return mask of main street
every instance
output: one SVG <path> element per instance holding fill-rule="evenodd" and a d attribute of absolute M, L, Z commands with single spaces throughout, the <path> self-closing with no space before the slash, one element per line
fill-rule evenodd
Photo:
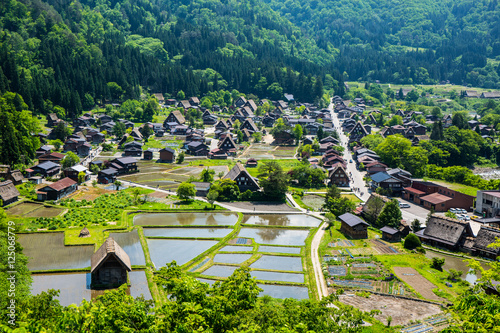
<path fill-rule="evenodd" d="M 356 164 L 353 159 L 352 153 L 349 149 L 349 141 L 347 135 L 343 132 L 340 121 L 337 115 L 334 111 L 334 105 L 332 102 L 328 107 L 331 112 L 331 116 L 333 124 L 338 133 L 341 144 L 345 149 L 343 153 L 343 157 L 347 165 L 346 171 L 351 176 L 350 186 L 357 197 L 366 203 L 370 196 L 369 188 L 366 186 L 366 182 L 362 179 L 366 176 L 366 172 L 361 172 L 356 166 Z M 401 209 L 403 219 L 410 223 L 415 219 L 419 220 L 422 226 L 425 226 L 426 219 L 428 212 L 427 210 L 410 202 L 399 199 L 400 202 L 408 203 L 411 207 L 407 209 Z"/>

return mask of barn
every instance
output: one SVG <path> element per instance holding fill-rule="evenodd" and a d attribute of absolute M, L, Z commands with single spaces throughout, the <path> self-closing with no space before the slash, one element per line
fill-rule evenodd
<path fill-rule="evenodd" d="M 127 273 L 131 271 L 131 264 L 129 256 L 125 252 L 112 237 L 108 237 L 104 243 L 91 257 L 91 284 L 93 289 L 105 289 L 117 287 L 127 282 Z"/>

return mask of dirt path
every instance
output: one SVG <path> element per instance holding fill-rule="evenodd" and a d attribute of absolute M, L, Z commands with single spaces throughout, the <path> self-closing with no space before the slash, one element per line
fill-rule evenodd
<path fill-rule="evenodd" d="M 445 300 L 433 293 L 433 289 L 437 287 L 425 278 L 417 271 L 413 268 L 409 267 L 393 267 L 395 274 L 403 281 L 409 285 L 424 298 L 440 302 Z"/>

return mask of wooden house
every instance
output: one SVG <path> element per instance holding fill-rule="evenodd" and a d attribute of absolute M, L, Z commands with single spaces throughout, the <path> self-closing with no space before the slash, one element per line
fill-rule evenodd
<path fill-rule="evenodd" d="M 259 130 L 255 123 L 250 119 L 246 119 L 243 123 L 240 128 L 240 130 L 247 129 L 250 133 L 258 132 Z"/>
<path fill-rule="evenodd" d="M 56 114 L 54 113 L 49 113 L 47 116 L 47 127 L 55 127 L 60 120 Z"/>
<path fill-rule="evenodd" d="M 165 99 L 162 93 L 153 93 L 153 96 L 157 99 L 159 104 L 163 104 L 165 103 Z"/>
<path fill-rule="evenodd" d="M 175 150 L 171 148 L 164 148 L 159 151 L 160 156 L 159 160 L 162 162 L 173 163 L 175 160 Z"/>
<path fill-rule="evenodd" d="M 146 160 L 151 160 L 153 159 L 153 155 L 154 151 L 150 148 L 150 149 L 145 150 L 143 154 L 143 158 Z"/>
<path fill-rule="evenodd" d="M 24 178 L 23 174 L 18 170 L 12 170 L 9 165 L 0 165 L 0 178 L 2 178 L 5 180 L 10 180 L 12 181 L 14 185 L 21 185 Z"/>
<path fill-rule="evenodd" d="M 246 106 L 250 108 L 252 112 L 256 112 L 257 108 L 257 106 L 255 102 L 251 99 L 249 101 L 248 99 L 244 106 Z"/>
<path fill-rule="evenodd" d="M 79 181 L 78 177 L 81 171 L 85 174 L 84 181 L 85 182 L 91 179 L 90 178 L 91 173 L 87 168 L 82 165 L 75 165 L 64 170 L 63 172 L 65 176 L 77 182 Z"/>
<path fill-rule="evenodd" d="M 8 181 L 0 182 L 0 199 L 3 206 L 9 205 L 10 204 L 18 200 L 18 197 L 20 194 L 14 184 L 11 180 L 6 180 Z"/>
<path fill-rule="evenodd" d="M 401 235 L 399 230 L 388 226 L 385 226 L 379 230 L 382 232 L 382 239 L 386 241 L 393 242 L 400 242 L 401 240 Z"/>
<path fill-rule="evenodd" d="M 350 238 L 354 239 L 364 239 L 368 237 L 367 233 L 368 225 L 370 225 L 360 218 L 350 213 L 346 213 L 339 216 L 338 218 L 341 222 L 341 227 L 340 231 Z"/>
<path fill-rule="evenodd" d="M 349 178 L 347 173 L 345 169 L 341 164 L 336 164 L 338 165 L 329 170 L 329 176 L 330 186 L 333 185 L 339 186 L 341 187 L 345 187 L 349 186 Z"/>
<path fill-rule="evenodd" d="M 240 192 L 244 192 L 248 190 L 253 192 L 259 190 L 260 188 L 256 179 L 252 177 L 241 163 L 237 163 L 222 179 L 229 179 L 235 181 L 237 186 L 240 190 Z"/>
<path fill-rule="evenodd" d="M 248 167 L 257 167 L 258 165 L 258 161 L 254 158 L 249 158 L 246 162 L 245 166 Z"/>
<path fill-rule="evenodd" d="M 131 262 L 129 257 L 113 238 L 109 237 L 105 241 L 103 245 L 91 256 L 91 286 L 96 289 L 115 288 L 123 284 L 127 283 L 127 273 L 131 271 Z"/>
<path fill-rule="evenodd" d="M 112 160 L 110 163 L 110 167 L 116 169 L 118 173 L 118 174 L 122 174 L 129 173 L 137 171 L 137 160 L 133 157 L 122 157 Z"/>
<path fill-rule="evenodd" d="M 474 241 L 473 250 L 473 254 L 483 257 L 486 257 L 492 259 L 496 259 L 500 254 L 500 248 L 488 247 L 488 246 L 496 241 L 496 239 L 500 238 L 500 229 L 483 226 L 481 226 L 479 231 Z"/>
<path fill-rule="evenodd" d="M 194 141 L 187 144 L 188 153 L 194 156 L 207 156 L 209 152 L 209 147 L 205 144 L 202 142 L 198 141 Z"/>
<path fill-rule="evenodd" d="M 464 241 L 466 237 L 473 235 L 469 223 L 466 223 L 450 218 L 433 214 L 429 219 L 425 228 L 415 233 L 420 238 L 422 242 L 432 245 L 432 246 L 445 248 L 451 250 L 458 250 Z"/>
<path fill-rule="evenodd" d="M 189 101 L 190 100 L 182 100 L 177 103 L 176 107 L 181 108 L 187 109 L 191 107 L 191 105 Z"/>
<path fill-rule="evenodd" d="M 47 161 L 25 170 L 29 176 L 40 174 L 43 177 L 49 177 L 57 175 L 60 171 L 60 165 L 50 161 Z"/>
<path fill-rule="evenodd" d="M 400 193 L 403 189 L 403 181 L 384 172 L 379 172 L 372 175 L 371 178 L 371 186 L 374 191 L 379 187 L 386 189 L 390 189 L 394 194 Z"/>
<path fill-rule="evenodd" d="M 492 92 L 483 92 L 480 96 L 480 98 L 485 99 L 496 99 L 500 98 L 500 92 L 498 91 L 494 91 Z"/>
<path fill-rule="evenodd" d="M 221 150 L 225 152 L 229 155 L 236 155 L 237 147 L 235 143 L 230 135 L 227 136 L 219 142 L 218 147 Z"/>
<path fill-rule="evenodd" d="M 247 102 L 246 98 L 242 96 L 240 96 L 235 102 L 235 106 L 238 108 L 243 107 Z"/>
<path fill-rule="evenodd" d="M 36 159 L 37 158 L 40 156 L 50 153 L 52 151 L 50 147 L 46 145 L 43 145 L 35 151 L 36 155 Z"/>
<path fill-rule="evenodd" d="M 142 157 L 143 151 L 141 148 L 139 148 L 131 146 L 132 147 L 126 147 L 124 151 L 124 155 L 122 156 L 129 156 L 138 157 Z"/>
<path fill-rule="evenodd" d="M 365 166 L 366 170 L 368 174 L 374 174 L 380 172 L 385 172 L 387 171 L 387 167 L 385 164 L 378 162 L 373 162 L 366 165 Z"/>
<path fill-rule="evenodd" d="M 175 110 L 171 112 L 165 120 L 164 123 L 163 122 L 165 128 L 166 127 L 168 126 L 165 126 L 166 123 L 176 123 L 180 125 L 184 124 L 185 123 L 185 119 L 181 112 L 177 110 Z"/>
<path fill-rule="evenodd" d="M 50 200 L 58 200 L 76 191 L 78 187 L 77 186 L 77 182 L 68 177 L 66 177 L 50 185 L 46 186 L 42 188 L 37 191 L 37 200 L 41 201 Z"/>
<path fill-rule="evenodd" d="M 118 175 L 118 173 L 117 169 L 113 168 L 107 168 L 98 172 L 97 180 L 99 184 L 111 184 L 115 182 Z"/>
<path fill-rule="evenodd" d="M 211 183 L 209 182 L 193 182 L 191 183 L 195 186 L 196 192 L 196 196 L 206 197 L 210 189 L 211 185 Z"/>

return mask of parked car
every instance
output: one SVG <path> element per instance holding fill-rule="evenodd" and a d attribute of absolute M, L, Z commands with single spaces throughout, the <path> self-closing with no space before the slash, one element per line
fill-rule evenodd
<path fill-rule="evenodd" d="M 410 204 L 406 203 L 401 203 L 399 204 L 400 208 L 409 208 L 411 207 Z"/>
<path fill-rule="evenodd" d="M 458 210 L 454 208 L 450 208 L 449 211 L 449 212 L 457 214 L 458 213 L 460 212 L 456 211 Z"/>
<path fill-rule="evenodd" d="M 464 209 L 459 209 L 462 214 L 467 214 L 467 211 Z"/>

